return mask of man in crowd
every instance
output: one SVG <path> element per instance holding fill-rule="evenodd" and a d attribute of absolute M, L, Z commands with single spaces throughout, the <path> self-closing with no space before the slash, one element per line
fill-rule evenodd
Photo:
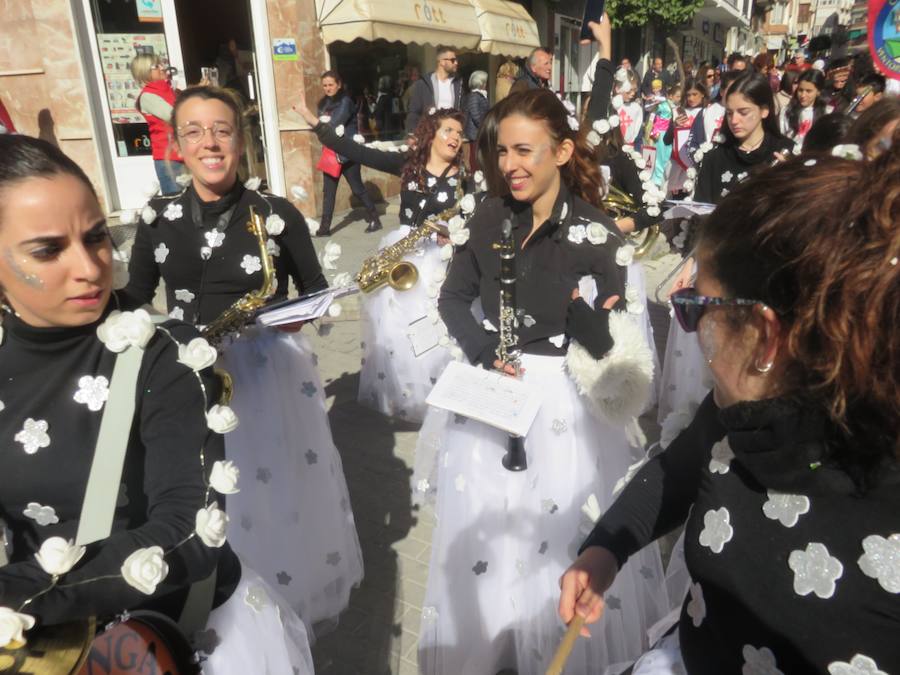
<path fill-rule="evenodd" d="M 541 46 L 532 51 L 527 61 L 523 72 L 512 86 L 510 94 L 536 89 L 549 88 L 549 81 L 552 75 L 553 53 L 548 49 Z"/>
<path fill-rule="evenodd" d="M 730 55 L 727 60 L 727 68 L 730 72 L 732 70 L 741 71 L 747 70 L 748 65 L 748 59 L 743 55 L 735 52 Z"/>
<path fill-rule="evenodd" d="M 657 56 L 653 58 L 650 69 L 645 73 L 641 87 L 641 91 L 645 98 L 653 97 L 652 84 L 654 80 L 660 80 L 663 84 L 663 90 L 670 84 L 669 74 L 665 71 L 662 57 Z"/>
<path fill-rule="evenodd" d="M 406 133 L 413 133 L 421 117 L 433 107 L 438 109 L 445 108 L 460 108 L 462 83 L 457 75 L 458 67 L 458 60 L 454 48 L 441 46 L 437 48 L 436 67 L 435 71 L 417 80 L 410 85 L 410 93 L 405 125 Z"/>

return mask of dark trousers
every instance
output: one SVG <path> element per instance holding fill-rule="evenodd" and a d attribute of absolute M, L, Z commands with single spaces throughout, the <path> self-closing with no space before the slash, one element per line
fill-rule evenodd
<path fill-rule="evenodd" d="M 369 219 L 377 219 L 378 217 L 373 200 L 366 190 L 361 177 L 361 169 L 359 164 L 354 162 L 345 162 L 342 166 L 342 175 L 348 182 L 353 193 L 361 200 L 367 211 Z M 333 177 L 327 173 L 323 173 L 324 190 L 323 195 L 322 225 L 326 227 L 330 226 L 332 220 L 337 189 L 340 178 Z"/>

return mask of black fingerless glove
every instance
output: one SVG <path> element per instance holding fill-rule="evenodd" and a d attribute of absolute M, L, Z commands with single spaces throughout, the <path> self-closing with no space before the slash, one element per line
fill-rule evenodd
<path fill-rule="evenodd" d="M 609 331 L 609 310 L 603 309 L 593 310 L 582 297 L 569 303 L 566 320 L 566 332 L 569 337 L 574 339 L 590 353 L 592 357 L 599 360 L 613 347 L 613 340 Z"/>

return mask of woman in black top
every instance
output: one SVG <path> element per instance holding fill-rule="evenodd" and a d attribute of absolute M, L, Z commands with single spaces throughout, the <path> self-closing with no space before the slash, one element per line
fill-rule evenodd
<path fill-rule="evenodd" d="M 896 337 L 900 328 L 900 208 L 896 180 L 900 167 L 900 147 L 870 164 L 829 157 L 795 160 L 752 179 L 725 198 L 699 235 L 697 288 L 683 290 L 675 300 L 680 320 L 697 335 L 716 382 L 713 392 L 703 403 L 692 424 L 662 453 L 640 469 L 585 542 L 581 556 L 563 578 L 560 614 L 568 622 L 575 611 L 593 621 L 603 610 L 605 591 L 631 553 L 684 522 L 686 564 L 693 580 L 676 630 L 651 653 L 669 669 L 638 663 L 633 673 L 762 673 L 851 675 L 900 671 L 900 559 L 900 354 Z"/>
<path fill-rule="evenodd" d="M 323 394 L 311 347 L 297 325 L 274 328 L 250 326 L 223 345 L 221 360 L 236 382 L 234 408 L 245 423 L 226 441 L 226 456 L 252 479 L 230 501 L 233 547 L 272 584 L 278 586 L 308 626 L 334 621 L 347 604 L 351 588 L 362 579 L 362 560 L 340 459 L 332 439 Z M 265 251 L 274 264 L 277 285 L 273 300 L 287 297 L 289 277 L 302 295 L 328 288 L 303 217 L 288 201 L 241 184 L 236 173 L 242 151 L 239 107 L 227 93 L 215 88 L 191 88 L 177 98 L 173 115 L 180 149 L 193 180 L 183 194 L 173 199 L 154 199 L 144 211 L 131 254 L 128 291 L 142 302 L 150 303 L 160 279 L 165 282 L 169 314 L 197 325 L 208 325 L 242 296 L 263 286 L 263 260 L 260 240 L 246 228 L 251 206 L 265 221 Z M 323 263 L 331 266 L 330 248 L 326 246 Z"/>
<path fill-rule="evenodd" d="M 452 251 L 451 243 L 427 230 L 419 230 L 427 220 L 450 229 L 450 242 L 461 245 L 469 235 L 464 223 L 475 207 L 475 181 L 466 176 L 462 155 L 463 141 L 463 114 L 453 109 L 432 110 L 421 118 L 415 132 L 413 146 L 402 145 L 394 151 L 367 147 L 323 124 L 302 104 L 295 108 L 313 128 L 321 143 L 359 163 L 401 177 L 400 228 L 387 234 L 379 244 L 382 249 L 418 232 L 422 237 L 415 250 L 403 257 L 418 268 L 420 278 L 413 289 L 402 291 L 387 287 L 362 295 L 362 337 L 363 352 L 358 401 L 387 415 L 421 423 L 426 411 L 425 400 L 437 378 L 452 358 L 462 358 L 462 352 L 451 340 L 437 312 L 436 301 Z M 416 354 L 408 335 L 423 327 L 432 335 Z"/>
<path fill-rule="evenodd" d="M 10 535 L 0 550 L 0 645 L 34 639 L 29 630 L 96 616 L 100 627 L 127 610 L 152 609 L 179 620 L 190 586 L 214 574 L 212 596 L 198 607 L 202 614 L 213 608 L 196 648 L 205 653 L 204 671 L 215 675 L 247 672 L 248 657 L 241 653 L 245 639 L 271 651 L 273 658 L 251 670 L 276 675 L 289 671 L 313 672 L 303 625 L 253 571 L 243 567 L 225 540 L 224 496 L 237 490 L 237 473 L 224 459 L 222 435 L 235 425 L 234 415 L 220 398 L 221 386 L 211 369 L 216 353 L 190 325 L 174 320 L 154 321 L 131 296 L 112 290 L 112 248 L 105 220 L 89 180 L 71 160 L 50 144 L 23 136 L 1 136 L 0 141 L 0 233 L 3 322 L 0 344 L 0 431 L 5 447 L 0 483 L 0 515 Z M 255 614 L 244 600 L 250 594 L 265 600 Z M 121 429 L 99 442 L 101 426 Z M 120 472 L 106 452 L 122 456 Z M 134 376 L 123 375 L 134 363 Z"/>
<path fill-rule="evenodd" d="M 317 107 L 317 113 L 320 120 L 334 129 L 340 128 L 351 138 L 358 134 L 357 105 L 345 91 L 341 77 L 336 71 L 328 70 L 321 75 L 321 82 L 325 95 L 320 100 Z M 360 165 L 344 156 L 338 155 L 341 165 L 341 175 L 345 177 L 354 195 L 361 200 L 366 209 L 368 222 L 365 232 L 374 232 L 382 228 L 374 202 L 362 182 Z M 323 171 L 323 199 L 322 216 L 317 236 L 329 236 L 339 179 Z"/>
<path fill-rule="evenodd" d="M 495 673 L 508 667 L 523 675 L 545 672 L 561 633 L 552 604 L 559 576 L 574 550 L 571 531 L 604 509 L 615 486 L 609 480 L 632 461 L 625 428 L 641 409 L 649 391 L 652 369 L 650 354 L 632 317 L 614 308 L 624 308 L 625 269 L 633 253 L 611 219 L 598 209 L 602 175 L 584 135 L 573 132 L 565 106 L 548 90 L 535 90 L 506 97 L 497 108 L 497 143 L 493 158 L 507 183 L 508 195 L 484 200 L 470 220 L 471 239 L 455 252 L 439 301 L 440 314 L 472 364 L 510 369 L 497 360 L 501 261 L 495 248 L 503 221 L 509 218 L 516 251 L 519 345 L 523 352 L 524 380 L 540 388 L 544 401 L 524 441 L 528 468 L 513 474 L 500 464 L 507 447 L 507 433 L 472 419 L 430 410 L 422 434 L 437 451 L 437 520 L 419 641 L 419 664 L 424 673 Z M 577 646 L 572 672 L 602 672 L 607 665 L 641 651 L 644 633 L 667 609 L 658 553 L 650 550 L 628 567 L 616 591 L 621 611 L 598 631 L 597 640 Z M 485 320 L 475 320 L 470 307 L 480 299 Z"/>

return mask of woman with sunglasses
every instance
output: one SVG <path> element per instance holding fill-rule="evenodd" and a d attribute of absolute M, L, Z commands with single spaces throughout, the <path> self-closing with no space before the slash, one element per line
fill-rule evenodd
<path fill-rule="evenodd" d="M 887 636 L 898 634 L 900 511 L 900 357 L 897 336 L 900 326 L 900 194 L 895 181 L 900 169 L 900 148 L 894 148 L 871 164 L 832 157 L 787 162 L 737 187 L 703 225 L 696 250 L 699 267 L 695 288 L 682 290 L 673 297 L 678 318 L 687 330 L 695 331 L 716 383 L 688 428 L 663 452 L 640 469 L 582 546 L 580 556 L 563 578 L 559 613 L 566 623 L 577 613 L 591 622 L 610 610 L 607 591 L 622 564 L 649 542 L 685 523 L 685 555 L 692 582 L 677 626 L 630 671 L 635 675 L 750 673 L 889 673 L 900 667 L 900 644 Z"/>
<path fill-rule="evenodd" d="M 231 541 L 236 551 L 281 591 L 308 626 L 327 627 L 347 605 L 351 588 L 362 579 L 362 560 L 340 458 L 331 435 L 323 391 L 310 345 L 297 325 L 276 329 L 252 326 L 223 343 L 219 364 L 234 378 L 235 392 L 233 407 L 243 424 L 226 440 L 226 455 L 246 476 L 240 492 L 229 497 Z M 201 86 L 181 92 L 172 112 L 180 150 L 193 180 L 183 194 L 173 199 L 153 199 L 143 212 L 130 259 L 128 291 L 144 303 L 151 302 L 161 279 L 165 284 L 168 315 L 201 326 L 210 324 L 244 295 L 263 286 L 263 267 L 259 239 L 247 229 L 251 208 L 265 220 L 266 246 L 275 268 L 276 290 L 272 301 L 286 298 L 290 278 L 302 295 L 327 288 L 305 220 L 287 200 L 257 190 L 250 180 L 243 184 L 236 175 L 243 150 L 243 117 L 237 100 L 225 90 Z"/>
<path fill-rule="evenodd" d="M 386 415 L 412 422 L 422 422 L 427 408 L 425 401 L 434 383 L 451 359 L 463 357 L 459 348 L 451 342 L 437 312 L 436 301 L 452 250 L 445 237 L 429 234 L 406 259 L 418 268 L 419 278 L 413 289 L 405 290 L 383 287 L 362 296 L 362 332 L 363 354 L 358 397 L 361 403 Z M 430 221 L 448 229 L 453 243 L 463 243 L 468 234 L 463 224 L 475 207 L 476 181 L 466 176 L 463 154 L 463 113 L 454 109 L 430 109 L 420 119 L 409 144 L 394 151 L 369 147 L 323 123 L 302 102 L 294 108 L 311 126 L 322 144 L 360 164 L 401 177 L 400 228 L 386 235 L 380 243 L 379 250 L 396 243 Z M 417 354 L 408 335 L 422 325 L 422 321 L 437 328 L 439 344 L 421 345 Z"/>
<path fill-rule="evenodd" d="M 203 672 L 215 675 L 313 673 L 305 627 L 273 588 L 239 560 L 226 540 L 225 500 L 254 480 L 252 474 L 241 479 L 224 457 L 223 438 L 235 424 L 212 366 L 216 353 L 190 325 L 164 316 L 155 321 L 129 294 L 114 289 L 113 247 L 98 198 L 85 173 L 53 144 L 25 136 L 2 135 L 0 141 L 0 287 L 2 291 L 2 330 L 0 334 L 0 437 L 4 438 L 3 468 L 0 472 L 0 513 L 5 524 L 0 557 L 0 669 L 18 673 L 19 657 L 27 659 L 25 669 L 58 674 L 66 656 L 47 642 L 58 625 L 95 619 L 98 627 L 127 619 L 126 612 L 153 611 L 175 622 L 191 607 L 193 628 L 184 635 L 201 660 Z M 132 656 L 133 636 L 117 643 L 119 656 Z M 148 653 L 140 668 L 149 673 L 158 662 Z M 97 658 L 95 672 L 107 670 Z"/>
<path fill-rule="evenodd" d="M 508 434 L 478 421 L 434 410 L 428 412 L 416 456 L 426 443 L 437 453 L 435 484 L 437 517 L 419 641 L 419 667 L 425 674 L 494 673 L 509 668 L 523 675 L 545 673 L 562 633 L 553 608 L 559 576 L 573 553 L 573 532 L 606 507 L 615 484 L 633 460 L 626 434 L 630 418 L 643 409 L 652 376 L 651 356 L 633 319 L 625 310 L 625 269 L 633 252 L 609 217 L 599 210 L 602 175 L 585 130 L 575 133 L 567 110 L 551 91 L 534 90 L 508 96 L 495 109 L 497 139 L 491 158 L 502 174 L 507 194 L 483 200 L 470 221 L 471 238 L 454 253 L 439 301 L 441 316 L 473 365 L 513 373 L 512 364 L 500 362 L 500 255 L 495 248 L 507 219 L 516 255 L 517 332 L 524 378 L 543 392 L 542 406 L 524 440 L 527 467 L 520 471 L 507 470 L 501 462 L 508 448 Z M 641 650 L 646 629 L 669 610 L 657 551 L 649 548 L 624 569 L 616 589 L 617 609 L 591 639 L 578 644 L 571 659 L 571 672 L 594 673 Z M 471 305 L 480 300 L 485 320 L 473 318 Z"/>

